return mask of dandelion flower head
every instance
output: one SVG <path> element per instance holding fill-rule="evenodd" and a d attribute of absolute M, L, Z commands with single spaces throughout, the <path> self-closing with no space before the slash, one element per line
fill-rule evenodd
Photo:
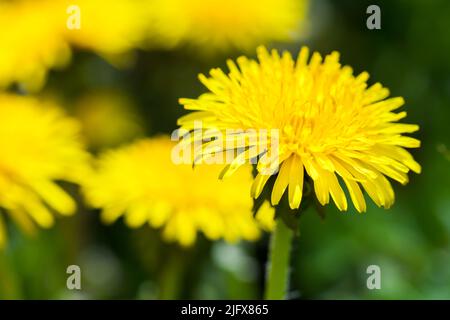
<path fill-rule="evenodd" d="M 54 222 L 53 212 L 57 212 L 63 215 L 70 215 L 74 213 L 76 208 L 75 202 L 56 182 L 61 180 L 79 184 L 88 170 L 88 156 L 79 137 L 79 126 L 76 120 L 66 117 L 60 109 L 48 103 L 41 102 L 36 99 L 8 94 L 0 94 L 0 207 L 27 232 L 33 230 L 35 224 L 45 228 L 52 226 Z M 4 223 L 0 221 L 0 244 L 4 245 L 6 238 L 5 230 L 1 227 Z M 0 215 L 0 220 L 4 218 Z"/>
<path fill-rule="evenodd" d="M 176 144 L 167 137 L 144 139 L 116 150 L 107 151 L 100 157 L 97 167 L 97 172 L 86 184 L 84 191 L 89 202 L 94 206 L 102 209 L 102 219 L 109 224 L 122 216 L 130 227 L 139 227 L 147 223 L 154 228 L 162 228 L 164 238 L 169 241 L 175 241 L 186 247 L 195 242 L 197 231 L 201 232 L 208 238 L 214 240 L 223 238 L 227 241 L 254 240 L 259 237 L 262 227 L 270 230 L 273 226 L 273 209 L 267 203 L 257 214 L 258 221 L 253 217 L 252 210 L 253 202 L 247 190 L 251 184 L 251 168 L 248 167 L 229 181 L 221 181 L 217 179 L 218 167 L 200 165 L 194 168 L 188 164 L 176 164 L 172 162 L 171 151 Z"/>
<path fill-rule="evenodd" d="M 368 86 L 369 73 L 363 72 L 355 76 L 349 66 L 342 66 L 339 62 L 339 53 L 333 52 L 323 59 L 319 53 L 314 53 L 310 59 L 308 48 L 302 48 L 295 62 L 288 51 L 281 55 L 275 50 L 269 52 L 265 47 L 258 47 L 258 62 L 241 56 L 236 62 L 228 61 L 229 72 L 225 73 L 220 69 L 210 70 L 210 76 L 200 75 L 200 81 L 210 90 L 196 99 L 181 99 L 180 103 L 187 109 L 197 111 L 179 119 L 179 125 L 186 130 L 193 130 L 197 121 L 202 121 L 203 130 L 213 129 L 220 130 L 228 140 L 236 139 L 240 135 L 228 136 L 225 129 L 276 129 L 279 134 L 279 142 L 276 147 L 268 143 L 259 150 L 258 174 L 255 178 L 251 190 L 253 197 L 258 197 L 270 176 L 264 169 L 279 168 L 271 194 L 271 203 L 276 206 L 287 189 L 289 204 L 292 209 L 300 208 L 304 181 L 311 178 L 317 199 L 323 205 L 329 203 L 331 197 L 339 210 L 347 210 L 347 198 L 343 190 L 344 184 L 356 209 L 360 212 L 366 211 L 366 203 L 362 192 L 364 189 L 377 205 L 388 208 L 394 203 L 394 192 L 388 177 L 406 185 L 410 169 L 418 174 L 422 169 L 405 148 L 416 148 L 420 146 L 420 140 L 403 135 L 419 130 L 417 125 L 396 122 L 406 116 L 406 111 L 396 112 L 405 102 L 401 97 L 389 98 L 389 90 L 378 83 Z M 272 148 L 278 148 L 273 161 L 261 161 Z M 251 149 L 259 147 L 258 140 L 247 140 L 245 147 Z M 225 169 L 233 173 L 239 165 L 233 164 Z M 246 152 L 242 157 L 247 158 L 252 153 Z"/>
<path fill-rule="evenodd" d="M 219 49 L 237 48 L 245 50 L 254 48 L 259 44 L 274 41 L 289 41 L 298 36 L 302 29 L 302 24 L 305 20 L 307 0 L 221 0 L 154 0 L 149 7 L 153 14 L 149 14 L 151 21 L 149 34 L 152 41 L 159 42 L 168 46 L 173 46 L 181 44 L 188 44 L 203 48 L 201 52 Z"/>
<path fill-rule="evenodd" d="M 48 68 L 61 67 L 68 63 L 70 59 L 70 49 L 63 37 L 65 24 L 61 17 L 65 17 L 65 8 L 60 15 L 50 14 L 54 9 L 55 1 L 44 0 L 40 1 L 26 0 L 0 2 L 0 87 L 5 87 L 13 83 L 20 83 L 25 86 L 27 90 L 39 90 L 45 81 Z"/>
<path fill-rule="evenodd" d="M 79 10 L 79 28 L 66 29 L 65 36 L 71 44 L 84 48 L 93 50 L 102 55 L 111 56 L 124 53 L 139 46 L 144 37 L 147 27 L 149 17 L 144 9 L 147 3 L 151 3 L 153 1 L 105 0 L 80 0 L 73 2 Z M 67 20 L 66 7 L 72 3 L 66 0 L 56 0 L 65 5 L 62 9 L 58 9 L 58 15 Z M 77 11 L 73 11 L 74 18 L 78 18 Z"/>

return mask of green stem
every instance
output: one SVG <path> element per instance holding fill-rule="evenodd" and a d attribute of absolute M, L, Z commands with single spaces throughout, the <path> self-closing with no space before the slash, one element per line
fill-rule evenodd
<path fill-rule="evenodd" d="M 177 298 L 181 289 L 181 280 L 183 277 L 184 260 L 178 249 L 175 249 L 171 252 L 169 252 L 169 256 L 164 269 L 161 276 L 160 281 L 160 286 L 159 299 L 164 300 L 173 300 Z"/>
<path fill-rule="evenodd" d="M 281 300 L 286 299 L 289 281 L 289 267 L 291 247 L 292 246 L 293 232 L 290 228 L 288 228 L 282 219 L 277 219 L 275 229 L 271 236 L 269 252 L 269 262 L 266 277 L 265 299 L 270 300 Z"/>

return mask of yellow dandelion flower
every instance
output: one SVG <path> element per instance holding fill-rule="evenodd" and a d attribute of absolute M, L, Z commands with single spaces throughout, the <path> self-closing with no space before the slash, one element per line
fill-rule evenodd
<path fill-rule="evenodd" d="M 218 167 L 198 165 L 194 170 L 190 164 L 175 164 L 171 158 L 172 149 L 176 144 L 167 137 L 161 137 L 150 139 L 144 139 L 120 149 L 107 152 L 99 158 L 98 171 L 85 185 L 85 193 L 89 202 L 94 206 L 102 209 L 102 219 L 108 224 L 123 216 L 130 227 L 138 227 L 146 223 L 155 228 L 163 227 L 163 235 L 167 241 L 176 241 L 185 246 L 195 243 L 197 231 L 201 231 L 211 240 L 223 238 L 228 241 L 236 241 L 240 239 L 255 240 L 260 234 L 260 228 L 252 213 L 253 202 L 248 192 L 248 188 L 251 184 L 251 169 L 244 170 L 229 181 L 224 182 L 217 179 Z M 257 214 L 265 228 L 272 229 L 273 209 L 266 205 Z"/>
<path fill-rule="evenodd" d="M 378 206 L 389 207 L 394 203 L 394 191 L 386 176 L 406 185 L 408 181 L 407 173 L 411 170 L 418 173 L 422 169 L 405 148 L 416 148 L 420 146 L 420 141 L 402 134 L 418 131 L 418 125 L 396 123 L 406 116 L 406 112 L 393 112 L 405 103 L 402 97 L 388 98 L 389 90 L 378 83 L 368 87 L 367 82 L 369 76 L 366 71 L 354 77 L 350 66 L 341 66 L 338 53 L 334 52 L 322 59 L 320 53 L 314 53 L 308 63 L 309 52 L 307 47 L 302 48 L 295 63 L 288 51 L 281 55 L 274 49 L 270 54 L 263 46 L 257 49 L 259 62 L 242 57 L 237 59 L 237 64 L 228 60 L 229 74 L 217 68 L 210 71 L 210 78 L 200 74 L 200 81 L 211 91 L 195 99 L 180 99 L 186 109 L 198 111 L 179 119 L 179 125 L 188 130 L 193 130 L 196 120 L 203 120 L 203 130 L 216 128 L 230 141 L 243 134 L 227 134 L 226 128 L 277 130 L 278 136 L 275 146 L 268 139 L 263 147 L 257 139 L 247 140 L 243 146 L 252 149 L 259 147 L 258 174 L 254 180 L 251 191 L 254 198 L 258 197 L 270 176 L 265 169 L 280 168 L 271 193 L 272 204 L 276 206 L 287 188 L 289 203 L 292 209 L 299 208 L 302 197 L 305 173 L 312 179 L 317 200 L 323 205 L 327 204 L 331 196 L 339 210 L 347 210 L 347 200 L 341 184 L 346 186 L 355 207 L 360 213 L 366 210 L 363 188 Z M 242 162 L 237 161 L 226 167 L 225 176 L 236 170 Z M 248 159 L 251 153 L 243 152 L 241 158 Z M 268 158 L 264 155 L 272 153 L 278 155 Z"/>
<path fill-rule="evenodd" d="M 305 19 L 307 0 L 207 0 L 155 0 L 149 5 L 150 11 L 150 32 L 151 40 L 167 46 L 174 46 L 180 44 L 192 44 L 201 47 L 203 51 L 233 47 L 240 49 L 253 49 L 256 45 L 273 41 L 284 41 L 291 40 L 296 37 L 301 29 L 301 24 Z"/>
<path fill-rule="evenodd" d="M 19 83 L 30 91 L 37 91 L 44 85 L 48 70 L 52 68 L 62 68 L 70 62 L 71 54 L 70 46 L 80 47 L 92 50 L 114 62 L 128 62 L 127 58 L 124 53 L 139 46 L 147 34 L 148 24 L 148 14 L 145 9 L 147 1 L 109 0 L 80 0 L 76 1 L 62 0 L 28 0 L 0 1 L 0 87 L 6 87 L 13 83 Z"/>
<path fill-rule="evenodd" d="M 48 68 L 65 66 L 70 59 L 70 49 L 63 37 L 63 31 L 66 25 L 61 20 L 61 16 L 50 14 L 53 10 L 54 1 L 18 0 L 20 1 L 0 1 L 0 87 L 5 87 L 14 82 L 23 84 L 27 90 L 37 90 L 44 84 Z M 66 15 L 65 10 L 61 13 Z"/>
<path fill-rule="evenodd" d="M 0 93 L 0 207 L 4 209 L 14 221 L 26 231 L 33 231 L 34 223 L 45 228 L 50 227 L 54 223 L 53 210 L 63 215 L 72 215 L 75 211 L 75 201 L 57 185 L 55 181 L 62 180 L 76 183 L 81 181 L 87 169 L 87 155 L 83 149 L 78 135 L 79 129 L 78 124 L 75 120 L 65 117 L 60 109 L 48 103 L 44 103 L 32 98 Z M 5 240 L 7 236 L 0 220 L 0 239 Z"/>
<path fill-rule="evenodd" d="M 65 3 L 67 8 L 70 4 L 76 5 L 79 10 L 80 15 L 74 17 L 79 18 L 80 26 L 79 28 L 66 29 L 65 35 L 69 42 L 74 45 L 93 50 L 104 55 L 111 55 L 120 54 L 137 47 L 143 39 L 147 29 L 148 21 L 148 17 L 145 8 L 147 1 L 111 0 L 78 0 L 76 1 L 56 0 Z M 59 15 L 66 19 L 71 17 L 66 14 L 66 10 L 64 7 L 63 10 L 59 9 Z"/>

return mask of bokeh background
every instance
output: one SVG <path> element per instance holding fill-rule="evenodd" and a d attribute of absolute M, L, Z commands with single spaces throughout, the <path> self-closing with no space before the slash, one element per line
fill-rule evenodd
<path fill-rule="evenodd" d="M 300 237 L 296 239 L 292 259 L 290 298 L 298 299 L 450 299 L 450 136 L 448 124 L 450 117 L 450 2 L 443 0 L 349 1 L 314 0 L 309 3 L 307 23 L 300 37 L 291 42 L 268 42 L 269 47 L 289 50 L 295 55 L 303 44 L 324 54 L 338 49 L 343 63 L 351 65 L 357 73 L 366 70 L 372 75 L 369 82 L 378 81 L 389 88 L 393 96 L 402 96 L 406 99 L 407 123 L 418 123 L 421 128 L 417 135 L 423 146 L 412 153 L 424 170 L 420 175 L 410 174 L 410 184 L 404 186 L 394 183 L 396 203 L 388 212 L 370 203 L 366 213 L 358 214 L 352 207 L 345 214 L 330 206 L 325 208 L 325 218 L 320 217 L 311 207 L 300 219 Z M 195 245 L 189 248 L 164 242 L 159 231 L 146 226 L 131 230 L 121 220 L 109 226 L 102 224 L 98 212 L 84 205 L 78 187 L 71 185 L 63 185 L 80 202 L 77 215 L 58 219 L 54 227 L 29 237 L 8 220 L 9 245 L 0 253 L 0 299 L 177 299 L 257 299 L 262 297 L 268 241 L 267 233 L 259 241 L 230 244 L 223 241 L 211 241 L 200 235 Z M 45 84 L 37 95 L 58 100 L 68 113 L 81 121 L 89 148 L 93 154 L 131 142 L 138 138 L 173 132 L 176 127 L 176 119 L 186 113 L 178 103 L 179 97 L 195 97 L 204 91 L 197 78 L 198 73 L 206 73 L 212 67 L 223 67 L 227 58 L 235 58 L 244 52 L 238 48 L 211 52 L 201 47 L 187 44 L 170 47 L 155 47 L 132 50 L 132 57 L 117 59 L 82 47 L 74 49 L 70 64 L 59 70 L 51 70 Z M 72 264 L 80 265 L 82 272 L 82 291 L 69 291 L 66 287 L 66 267 Z M 382 290 L 368 290 L 366 286 L 366 268 L 373 264 L 380 265 L 382 272 Z M 368 30 L 366 26 L 366 7 L 375 3 L 381 7 L 381 30 Z M 24 94 L 30 94 L 18 85 L 12 85 L 5 90 Z M 254 56 L 254 48 L 249 48 L 247 55 Z"/>

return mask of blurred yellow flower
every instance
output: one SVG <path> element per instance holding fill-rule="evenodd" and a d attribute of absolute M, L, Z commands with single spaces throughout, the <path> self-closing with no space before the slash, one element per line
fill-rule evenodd
<path fill-rule="evenodd" d="M 50 13 L 54 10 L 54 1 L 44 0 L 40 1 L 30 0 L 19 0 L 17 1 L 0 1 L 0 88 L 5 87 L 15 82 L 20 83 L 28 90 L 34 91 L 39 89 L 44 84 L 48 68 L 65 66 L 70 59 L 70 49 L 63 37 L 63 31 L 66 26 L 61 17 Z M 65 8 L 62 13 L 65 19 Z"/>
<path fill-rule="evenodd" d="M 145 9 L 146 1 L 109 0 L 80 0 L 76 1 L 62 0 L 19 0 L 15 1 L 0 1 L 0 88 L 5 87 L 13 83 L 20 83 L 26 90 L 33 91 L 39 90 L 45 82 L 48 69 L 62 67 L 70 61 L 71 55 L 70 45 L 92 50 L 114 62 L 122 63 L 127 62 L 128 56 L 123 54 L 139 46 L 146 35 L 148 22 L 148 15 Z M 68 28 L 69 22 L 75 19 L 72 11 L 68 10 L 72 5 L 76 5 L 79 10 L 78 20 L 81 28 Z"/>
<path fill-rule="evenodd" d="M 132 49 L 144 47 L 144 39 L 149 47 L 172 47 L 182 43 L 192 44 L 201 47 L 203 52 L 224 48 L 252 49 L 255 45 L 272 41 L 293 40 L 298 34 L 305 19 L 307 0 L 301 0 L 173 0 L 78 0 L 74 2 L 67 0 L 28 0 L 0 1 L 0 88 L 16 83 L 21 84 L 26 90 L 33 91 L 39 90 L 44 85 L 48 69 L 64 67 L 70 61 L 71 55 L 70 45 L 94 51 L 118 66 L 125 65 L 132 61 Z"/>
<path fill-rule="evenodd" d="M 359 212 L 366 211 L 366 204 L 361 189 L 361 185 L 377 205 L 387 208 L 394 203 L 394 191 L 386 176 L 403 184 L 407 183 L 409 170 L 419 173 L 422 168 L 404 148 L 416 148 L 420 146 L 420 140 L 401 135 L 418 130 L 418 125 L 395 123 L 406 116 L 406 111 L 396 113 L 392 112 L 404 104 L 403 97 L 388 98 L 390 92 L 379 83 L 367 87 L 368 73 L 364 72 L 355 77 L 350 67 L 340 65 L 338 52 L 330 53 L 323 62 L 319 53 L 314 53 L 308 64 L 309 48 L 302 48 L 295 63 L 289 52 L 284 52 L 281 57 L 275 49 L 270 54 L 264 46 L 257 49 L 259 62 L 242 57 L 238 58 L 237 65 L 232 61 L 227 61 L 230 71 L 227 75 L 220 69 L 212 69 L 209 77 L 200 74 L 200 81 L 211 91 L 195 99 L 180 99 L 186 109 L 197 111 L 179 119 L 179 123 L 184 129 L 193 130 L 196 121 L 203 120 L 203 130 L 219 129 L 228 140 L 237 140 L 246 133 L 228 135 L 225 129 L 255 129 L 278 130 L 278 142 L 276 146 L 267 141 L 265 146 L 259 150 L 258 174 L 251 189 L 253 197 L 258 197 L 269 178 L 273 169 L 280 168 L 272 190 L 271 202 L 276 206 L 287 188 L 289 203 L 292 209 L 299 208 L 303 194 L 304 170 L 313 181 L 317 198 L 322 205 L 328 203 L 331 196 L 339 210 L 347 210 L 347 200 L 339 179 L 345 183 L 354 205 Z M 261 147 L 259 139 L 240 139 L 247 142 L 242 146 L 251 149 Z M 225 168 L 224 176 L 231 174 L 240 166 L 241 162 L 235 162 Z M 240 157 L 246 159 L 252 154 L 247 152 Z M 267 158 L 264 153 L 278 156 Z"/>
<path fill-rule="evenodd" d="M 209 238 L 214 240 L 222 238 L 228 241 L 236 241 L 240 239 L 255 240 L 260 234 L 260 226 L 270 230 L 273 226 L 273 208 L 266 204 L 258 211 L 257 216 L 261 221 L 261 225 L 253 218 L 252 211 L 253 202 L 248 191 L 252 179 L 250 166 L 229 181 L 218 181 L 217 176 L 217 166 L 201 165 L 193 169 L 191 165 L 185 164 L 177 165 L 172 162 L 171 156 L 172 148 L 176 145 L 167 137 L 145 139 L 120 149 L 107 152 L 99 158 L 98 171 L 86 184 L 85 193 L 89 202 L 94 206 L 102 209 L 102 219 L 107 223 L 111 223 L 123 215 L 129 227 L 138 227 L 147 222 L 154 228 L 163 227 L 163 237 L 169 241 L 177 241 L 184 246 L 189 246 L 195 242 L 197 231 L 201 231 Z"/>
<path fill-rule="evenodd" d="M 143 135 L 143 126 L 134 105 L 126 95 L 117 91 L 104 90 L 98 91 L 85 94 L 76 101 L 74 108 L 74 114 L 80 121 L 82 125 L 83 134 L 86 138 L 89 146 L 97 148 L 113 147 L 137 137 Z"/>
<path fill-rule="evenodd" d="M 307 1 L 303 0 L 175 0 L 155 0 L 149 2 L 150 14 L 150 29 L 149 34 L 152 41 L 169 47 L 181 44 L 191 44 L 201 48 L 202 52 L 218 49 L 226 49 L 230 47 L 240 49 L 253 49 L 256 45 L 273 41 L 284 41 L 294 39 L 302 28 L 301 24 L 305 21 Z"/>
<path fill-rule="evenodd" d="M 147 2 L 153 2 L 146 0 L 79 0 L 75 1 L 59 0 L 55 0 L 65 3 L 67 8 L 71 4 L 75 5 L 79 8 L 80 14 L 80 29 L 70 29 L 66 28 L 66 37 L 70 43 L 82 47 L 93 50 L 104 55 L 109 55 L 120 54 L 139 46 L 145 35 L 148 23 L 148 15 L 145 6 Z M 71 16 L 66 14 L 66 7 L 63 11 L 59 10 L 66 19 Z"/>
<path fill-rule="evenodd" d="M 4 209 L 14 221 L 26 231 L 32 231 L 34 227 L 33 221 L 42 227 L 47 228 L 53 225 L 54 220 L 52 210 L 66 216 L 74 213 L 76 206 L 73 199 L 55 183 L 59 180 L 78 183 L 86 176 L 88 155 L 83 150 L 79 135 L 79 126 L 76 121 L 63 115 L 60 109 L 48 103 L 41 102 L 35 99 L 7 94 L 0 94 L 0 207 Z M 0 247 L 5 244 L 6 236 L 2 221 L 0 221 Z"/>

